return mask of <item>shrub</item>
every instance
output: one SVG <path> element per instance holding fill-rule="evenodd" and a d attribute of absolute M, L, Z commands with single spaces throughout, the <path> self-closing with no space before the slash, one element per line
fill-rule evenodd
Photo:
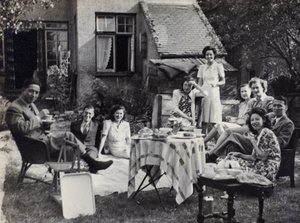
<path fill-rule="evenodd" d="M 3 130 L 7 128 L 6 122 L 5 121 L 5 117 L 6 111 L 10 104 L 10 101 L 0 95 L 0 130 Z"/>
<path fill-rule="evenodd" d="M 96 110 L 95 115 L 97 114 L 100 120 L 106 118 L 108 115 L 111 107 L 117 104 L 122 105 L 126 108 L 128 122 L 129 120 L 132 125 L 131 127 L 132 132 L 136 132 L 137 129 L 136 126 L 137 123 L 145 123 L 151 121 L 152 105 L 152 101 L 148 94 L 146 90 L 141 87 L 141 77 L 132 77 L 130 87 L 124 88 L 119 88 L 112 90 L 100 79 L 95 79 L 92 86 L 93 92 L 89 100 L 85 104 L 91 104 L 95 106 Z"/>
<path fill-rule="evenodd" d="M 66 63 L 62 63 L 59 68 L 57 65 L 54 65 L 49 67 L 47 72 L 48 76 L 47 81 L 47 92 L 43 95 L 43 99 L 51 99 L 49 100 L 53 102 L 51 106 L 54 110 L 63 112 L 64 111 L 70 107 L 70 87 L 68 71 L 68 64 Z"/>

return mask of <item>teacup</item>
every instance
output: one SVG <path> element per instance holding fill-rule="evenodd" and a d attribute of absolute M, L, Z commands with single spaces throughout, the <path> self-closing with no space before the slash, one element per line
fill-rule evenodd
<path fill-rule="evenodd" d="M 202 135 L 202 129 L 195 129 L 193 130 L 196 136 L 197 137 L 201 137 Z"/>
<path fill-rule="evenodd" d="M 51 121 L 53 119 L 53 115 L 46 115 L 45 117 L 44 115 L 44 119 L 47 121 Z"/>

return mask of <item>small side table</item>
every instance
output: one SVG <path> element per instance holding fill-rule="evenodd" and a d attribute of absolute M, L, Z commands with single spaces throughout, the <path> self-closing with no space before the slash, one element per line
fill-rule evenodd
<path fill-rule="evenodd" d="M 198 179 L 198 184 L 199 188 L 198 192 L 198 196 L 199 212 L 197 216 L 197 223 L 203 223 L 205 219 L 210 218 L 219 218 L 226 219 L 230 223 L 234 223 L 238 222 L 234 220 L 235 213 L 234 204 L 234 193 L 237 192 L 247 193 L 251 192 L 258 198 L 259 204 L 259 216 L 256 223 L 264 223 L 265 221 L 263 218 L 264 199 L 269 197 L 272 195 L 274 187 L 272 186 L 265 186 L 253 185 L 241 184 L 235 180 L 223 181 L 213 180 L 213 179 L 200 176 Z M 229 195 L 227 205 L 227 214 L 221 213 L 212 213 L 205 215 L 203 213 L 203 186 L 206 186 L 224 191 Z"/>

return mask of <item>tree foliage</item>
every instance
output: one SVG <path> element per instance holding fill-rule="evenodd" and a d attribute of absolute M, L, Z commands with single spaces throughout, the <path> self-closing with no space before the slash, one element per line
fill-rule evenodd
<path fill-rule="evenodd" d="M 25 21 L 20 21 L 20 16 L 23 15 L 32 10 L 37 6 L 41 6 L 46 9 L 49 8 L 53 8 L 56 1 L 60 1 L 58 0 L 0 0 L 0 30 L 10 29 L 16 32 L 23 29 L 28 28 L 28 24 L 34 22 L 29 20 Z"/>
<path fill-rule="evenodd" d="M 226 48 L 230 49 L 239 46 L 243 46 L 244 52 L 244 56 L 250 58 L 254 55 L 258 55 L 263 62 L 264 68 L 263 72 L 274 72 L 271 76 L 274 79 L 281 75 L 287 76 L 293 79 L 299 79 L 300 75 L 300 10 L 300 0 L 199 0 L 200 5 L 216 30 Z M 272 67 L 282 65 L 281 69 L 272 69 Z"/>

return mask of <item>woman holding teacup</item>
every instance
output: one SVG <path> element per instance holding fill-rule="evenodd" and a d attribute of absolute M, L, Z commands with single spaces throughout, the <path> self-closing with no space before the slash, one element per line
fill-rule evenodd
<path fill-rule="evenodd" d="M 275 183 L 275 178 L 279 168 L 281 157 L 280 147 L 276 136 L 270 128 L 271 124 L 269 118 L 266 114 L 266 112 L 263 108 L 257 107 L 250 110 L 249 117 L 246 122 L 249 128 L 249 132 L 244 134 L 245 139 L 251 142 L 251 145 L 253 149 L 251 154 L 245 154 L 238 152 L 231 152 L 223 159 L 228 160 L 237 160 L 242 170 L 252 172 L 263 176 Z M 234 143 L 236 142 L 234 139 L 234 135 L 232 135 L 230 141 Z"/>

